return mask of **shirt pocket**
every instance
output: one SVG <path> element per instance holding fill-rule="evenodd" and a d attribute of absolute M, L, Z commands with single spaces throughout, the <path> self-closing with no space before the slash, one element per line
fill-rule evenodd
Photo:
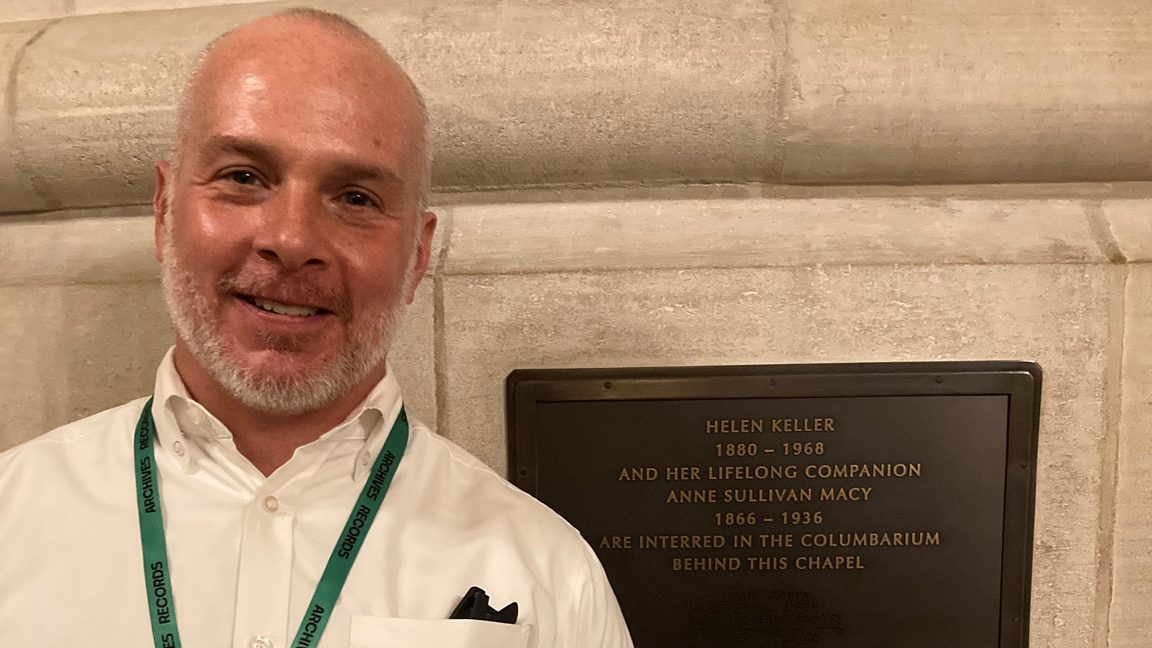
<path fill-rule="evenodd" d="M 350 631 L 350 648 L 529 648 L 530 628 L 526 625 L 470 620 L 430 620 L 361 616 L 352 616 Z"/>

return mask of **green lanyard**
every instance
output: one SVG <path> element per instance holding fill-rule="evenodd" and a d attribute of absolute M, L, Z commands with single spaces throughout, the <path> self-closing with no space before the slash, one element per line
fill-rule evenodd
<path fill-rule="evenodd" d="M 317 645 L 365 537 L 373 522 L 407 446 L 409 427 L 405 412 L 402 407 L 367 480 L 334 548 L 290 648 L 309 648 Z M 153 442 L 155 427 L 151 412 L 152 398 L 144 406 L 136 430 L 134 446 L 137 499 L 143 560 L 155 648 L 180 648 L 181 643 L 179 638 L 159 494 Z"/>

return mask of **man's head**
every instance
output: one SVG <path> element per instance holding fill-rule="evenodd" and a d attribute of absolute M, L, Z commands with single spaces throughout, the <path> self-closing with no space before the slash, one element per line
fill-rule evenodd
<path fill-rule="evenodd" d="M 177 363 L 186 382 L 195 383 L 197 373 L 248 408 L 288 415 L 323 408 L 343 395 L 376 382 L 385 372 L 384 360 L 400 314 L 427 267 L 435 216 L 422 210 L 428 177 L 423 102 L 405 74 L 374 40 L 339 17 L 312 11 L 294 11 L 265 18 L 227 33 L 206 50 L 181 100 L 176 147 L 171 164 L 159 163 L 155 198 L 157 255 L 163 265 L 164 294 L 178 334 Z"/>

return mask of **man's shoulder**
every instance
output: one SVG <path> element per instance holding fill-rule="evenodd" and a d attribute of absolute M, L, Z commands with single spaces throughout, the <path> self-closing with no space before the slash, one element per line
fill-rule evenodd
<path fill-rule="evenodd" d="M 148 397 L 141 398 L 110 408 L 64 425 L 15 446 L 0 453 L 0 467 L 17 462 L 31 461 L 33 457 L 52 455 L 66 456 L 75 448 L 77 452 L 91 453 L 93 445 L 107 444 L 118 445 L 126 436 L 116 434 L 117 431 L 132 430 Z"/>
<path fill-rule="evenodd" d="M 550 511 L 534 498 L 513 485 L 491 467 L 457 443 L 437 433 L 418 421 L 413 429 L 420 435 L 422 470 L 431 472 L 439 477 L 449 493 L 482 491 L 487 498 L 494 498 L 510 506 L 535 508 Z"/>
<path fill-rule="evenodd" d="M 417 431 L 421 436 L 420 479 L 428 482 L 429 496 L 438 500 L 436 504 L 440 511 L 449 511 L 463 522 L 469 521 L 478 525 L 505 525 L 522 533 L 539 534 L 544 537 L 577 539 L 580 533 L 560 516 L 538 500 L 509 482 L 488 465 L 454 442 L 437 434 L 421 424 L 417 424 Z"/>

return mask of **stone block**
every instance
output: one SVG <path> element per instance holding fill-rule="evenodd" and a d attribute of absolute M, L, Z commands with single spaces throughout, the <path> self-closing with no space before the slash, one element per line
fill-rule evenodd
<path fill-rule="evenodd" d="M 0 447 L 7 448 L 63 424 L 151 392 L 155 377 L 155 366 L 173 340 L 157 282 L 132 282 L 108 285 L 0 286 L 0 357 L 4 358 L 5 370 L 0 373 L 0 409 L 5 415 L 0 432 Z"/>
<path fill-rule="evenodd" d="M 1144 71 L 1152 65 L 1152 35 L 1138 27 L 1152 20 L 1152 6 L 1139 0 L 1092 3 L 1076 0 L 1020 4 L 978 0 L 941 7 L 911 0 L 823 0 L 668 3 L 646 0 L 591 3 L 568 0 L 541 5 L 478 0 L 448 3 L 402 0 L 379 6 L 352 0 L 327 0 L 319 6 L 344 12 L 385 43 L 425 91 L 431 111 L 435 185 L 443 191 L 658 186 L 724 183 L 993 183 L 1152 180 L 1152 132 L 1142 127 L 1152 93 Z M 3 90 L 15 103 L 14 130 L 0 138 L 15 162 L 0 167 L 0 212 L 139 204 L 148 200 L 153 161 L 169 149 L 177 93 L 198 49 L 228 28 L 291 4 L 284 2 L 181 8 L 192 1 L 83 0 L 64 4 L 82 12 L 166 7 L 162 10 L 73 16 L 62 19 L 28 49 L 15 83 Z M 39 203 L 19 197 L 27 177 L 37 183 Z"/>
<path fill-rule="evenodd" d="M 0 211 L 28 211 L 47 208 L 47 203 L 39 193 L 26 170 L 19 165 L 13 152 L 15 137 L 10 116 L 18 109 L 17 98 L 7 83 L 0 87 Z M 0 75 L 5 79 L 12 78 L 28 43 L 50 25 L 46 20 L 14 23 L 0 22 Z M 0 0 L 0 16 L 21 16 L 15 6 L 11 7 L 13 14 L 8 14 L 4 1 Z M 51 9 L 46 3 L 45 10 Z"/>
<path fill-rule="evenodd" d="M 1147 71 L 1152 65 L 1152 33 L 1134 26 L 1152 23 L 1152 5 L 1139 0 L 1100 3 L 1081 0 L 1053 0 L 1040 3 L 979 0 L 956 3 L 927 3 L 916 0 L 802 0 L 789 3 L 789 84 L 783 182 L 928 184 L 946 182 L 1102 181 L 1148 179 L 1152 163 L 1152 132 L 1131 126 L 1145 122 L 1152 91 Z"/>
<path fill-rule="evenodd" d="M 74 3 L 67 0 L 0 0 L 0 24 L 11 22 L 56 19 L 72 14 L 70 6 Z"/>
<path fill-rule="evenodd" d="M 403 389 L 404 399 L 409 414 L 437 430 L 439 407 L 437 385 L 439 374 L 436 357 L 437 319 L 437 301 L 436 288 L 444 243 L 451 229 L 452 219 L 451 209 L 437 208 L 438 222 L 436 233 L 431 246 L 431 257 L 426 274 L 416 293 L 414 302 L 408 306 L 389 357 L 390 364 L 394 369 Z"/>
<path fill-rule="evenodd" d="M 428 277 L 419 287 L 413 304 L 408 307 L 389 356 L 389 362 L 395 371 L 403 390 L 404 401 L 409 414 L 436 430 L 438 413 L 435 356 L 435 292 L 432 278 Z"/>
<path fill-rule="evenodd" d="M 624 201 L 595 203 L 509 204 L 456 206 L 446 273 L 454 274 L 656 268 L 763 267 L 812 264 L 967 263 L 1075 263 L 1107 261 L 1094 238 L 1088 217 L 1080 202 L 1067 200 L 997 200 L 898 198 Z"/>
<path fill-rule="evenodd" d="M 1131 266 L 1127 287 L 1121 417 L 1120 421 L 1113 565 L 1113 594 L 1110 622 L 1109 648 L 1146 648 L 1152 627 L 1152 556 L 1147 548 L 1152 535 L 1152 434 L 1152 326 L 1152 266 Z"/>
<path fill-rule="evenodd" d="M 15 118 L 14 156 L 22 169 L 36 178 L 53 207 L 82 207 L 146 203 L 151 197 L 155 174 L 154 163 L 169 152 L 174 125 L 176 99 L 196 54 L 211 39 L 231 27 L 269 11 L 267 5 L 238 5 L 229 7 L 83 16 L 61 21 L 30 46 L 24 56 L 15 87 L 19 103 Z M 2 199 L 0 210 L 11 210 Z"/>
<path fill-rule="evenodd" d="M 1118 248 L 1125 259 L 1131 262 L 1152 262 L 1152 200 L 1144 199 L 1127 199 L 1125 200 L 1105 200 L 1102 204 L 1102 209 Z"/>
<path fill-rule="evenodd" d="M 111 283 L 150 280 L 159 280 L 160 267 L 154 256 L 154 223 L 150 207 L 127 207 L 57 213 L 47 218 L 6 222 L 0 220 L 0 285 L 52 285 L 82 283 Z"/>
<path fill-rule="evenodd" d="M 1037 360 L 1046 371 L 1039 457 L 1032 634 L 1034 646 L 1094 645 L 1093 624 L 1099 601 L 1096 594 L 1101 451 L 1106 433 L 1104 411 L 1108 316 L 1121 270 L 1109 265 L 926 265 L 654 270 L 444 276 L 444 403 L 440 423 L 442 431 L 499 470 L 505 469 L 504 379 L 515 368 L 547 368 L 972 359 Z"/>
<path fill-rule="evenodd" d="M 660 183 L 702 179 L 739 181 L 763 179 L 766 162 L 779 145 L 773 130 L 776 108 L 775 69 L 784 40 L 775 16 L 776 1 L 742 0 L 720 3 L 669 3 L 653 0 L 601 3 L 571 1 L 545 4 L 474 1 L 445 3 L 405 2 L 390 4 L 388 11 L 371 10 L 359 1 L 326 2 L 323 6 L 347 13 L 383 42 L 406 68 L 427 96 L 431 118 L 435 184 L 439 187 L 487 188 L 596 183 Z"/>
<path fill-rule="evenodd" d="M 214 6 L 246 4 L 254 4 L 265 0 L 74 0 L 70 4 L 74 4 L 74 13 L 78 15 L 165 10 Z"/>

